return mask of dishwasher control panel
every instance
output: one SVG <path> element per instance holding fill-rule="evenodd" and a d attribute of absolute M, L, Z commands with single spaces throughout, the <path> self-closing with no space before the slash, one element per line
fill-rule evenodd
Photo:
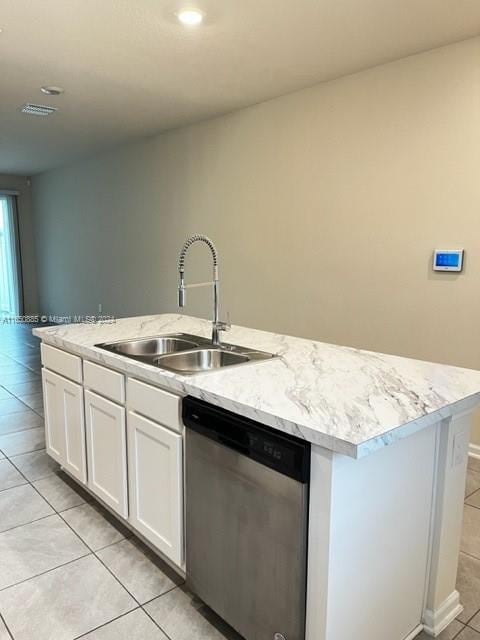
<path fill-rule="evenodd" d="M 279 472 L 301 482 L 307 482 L 310 474 L 310 445 L 303 440 L 277 431 L 267 426 L 192 397 L 186 397 L 183 401 L 183 421 L 186 427 L 190 428 L 206 436 L 220 444 L 240 452 L 254 460 Z"/>

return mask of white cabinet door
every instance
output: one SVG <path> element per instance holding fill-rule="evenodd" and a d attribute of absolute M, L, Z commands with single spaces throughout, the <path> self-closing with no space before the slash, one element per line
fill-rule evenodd
<path fill-rule="evenodd" d="M 125 412 L 124 408 L 89 391 L 85 391 L 86 430 L 87 434 L 88 487 L 109 506 L 124 518 L 128 518 L 127 487 L 127 465 Z"/>
<path fill-rule="evenodd" d="M 47 453 L 61 465 L 65 463 L 65 429 L 61 407 L 61 403 L 63 378 L 53 373 L 46 369 L 42 369 L 42 378 L 45 414 L 45 429 L 46 449 Z"/>
<path fill-rule="evenodd" d="M 87 482 L 86 461 L 85 427 L 83 395 L 83 387 L 68 380 L 64 380 L 61 389 L 61 405 L 60 409 L 63 415 L 63 419 L 65 434 L 65 456 L 63 466 L 77 479 L 84 484 Z"/>
<path fill-rule="evenodd" d="M 129 481 L 130 511 L 130 523 L 163 553 L 180 567 L 183 560 L 183 477 L 182 454 L 182 436 L 130 411 L 128 417 Z"/>
<path fill-rule="evenodd" d="M 83 387 L 44 368 L 42 374 L 45 414 L 46 447 L 47 453 L 81 482 L 86 483 L 85 428 L 83 401 Z"/>

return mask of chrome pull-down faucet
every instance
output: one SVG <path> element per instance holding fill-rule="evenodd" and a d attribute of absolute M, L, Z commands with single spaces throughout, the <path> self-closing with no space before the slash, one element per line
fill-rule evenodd
<path fill-rule="evenodd" d="M 220 332 L 229 330 L 231 324 L 219 321 L 219 289 L 218 266 L 218 254 L 214 244 L 206 235 L 194 235 L 186 240 L 180 252 L 178 266 L 180 281 L 178 288 L 178 306 L 184 308 L 186 301 L 186 289 L 196 287 L 213 286 L 214 302 L 212 329 L 212 344 L 219 347 L 221 344 Z M 209 248 L 211 252 L 213 260 L 213 281 L 186 285 L 185 282 L 185 260 L 186 254 L 191 245 L 198 241 L 204 242 Z"/>

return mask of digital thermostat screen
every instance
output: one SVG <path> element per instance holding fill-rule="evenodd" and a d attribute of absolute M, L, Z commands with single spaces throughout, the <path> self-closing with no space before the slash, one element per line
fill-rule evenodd
<path fill-rule="evenodd" d="M 434 255 L 433 268 L 437 271 L 451 271 L 458 272 L 462 271 L 463 261 L 463 250 L 435 250 Z"/>
<path fill-rule="evenodd" d="M 460 257 L 458 254 L 453 254 L 439 253 L 436 257 L 436 265 L 440 266 L 459 267 Z"/>

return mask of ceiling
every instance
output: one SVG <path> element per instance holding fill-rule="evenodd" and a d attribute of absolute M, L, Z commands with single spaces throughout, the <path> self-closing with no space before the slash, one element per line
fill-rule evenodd
<path fill-rule="evenodd" d="M 29 175 L 68 163 L 114 145 L 230 111 L 322 81 L 480 34 L 480 0 L 199 0 L 194 2 L 175 0 L 2 0 L 0 7 L 0 84 L 0 173 Z M 192 4 L 207 13 L 204 25 L 186 28 L 176 20 L 175 10 Z M 59 111 L 46 119 L 19 114 L 18 106 L 28 101 L 59 106 Z M 43 96 L 38 89 L 46 83 L 65 87 L 65 94 L 58 97 Z"/>

